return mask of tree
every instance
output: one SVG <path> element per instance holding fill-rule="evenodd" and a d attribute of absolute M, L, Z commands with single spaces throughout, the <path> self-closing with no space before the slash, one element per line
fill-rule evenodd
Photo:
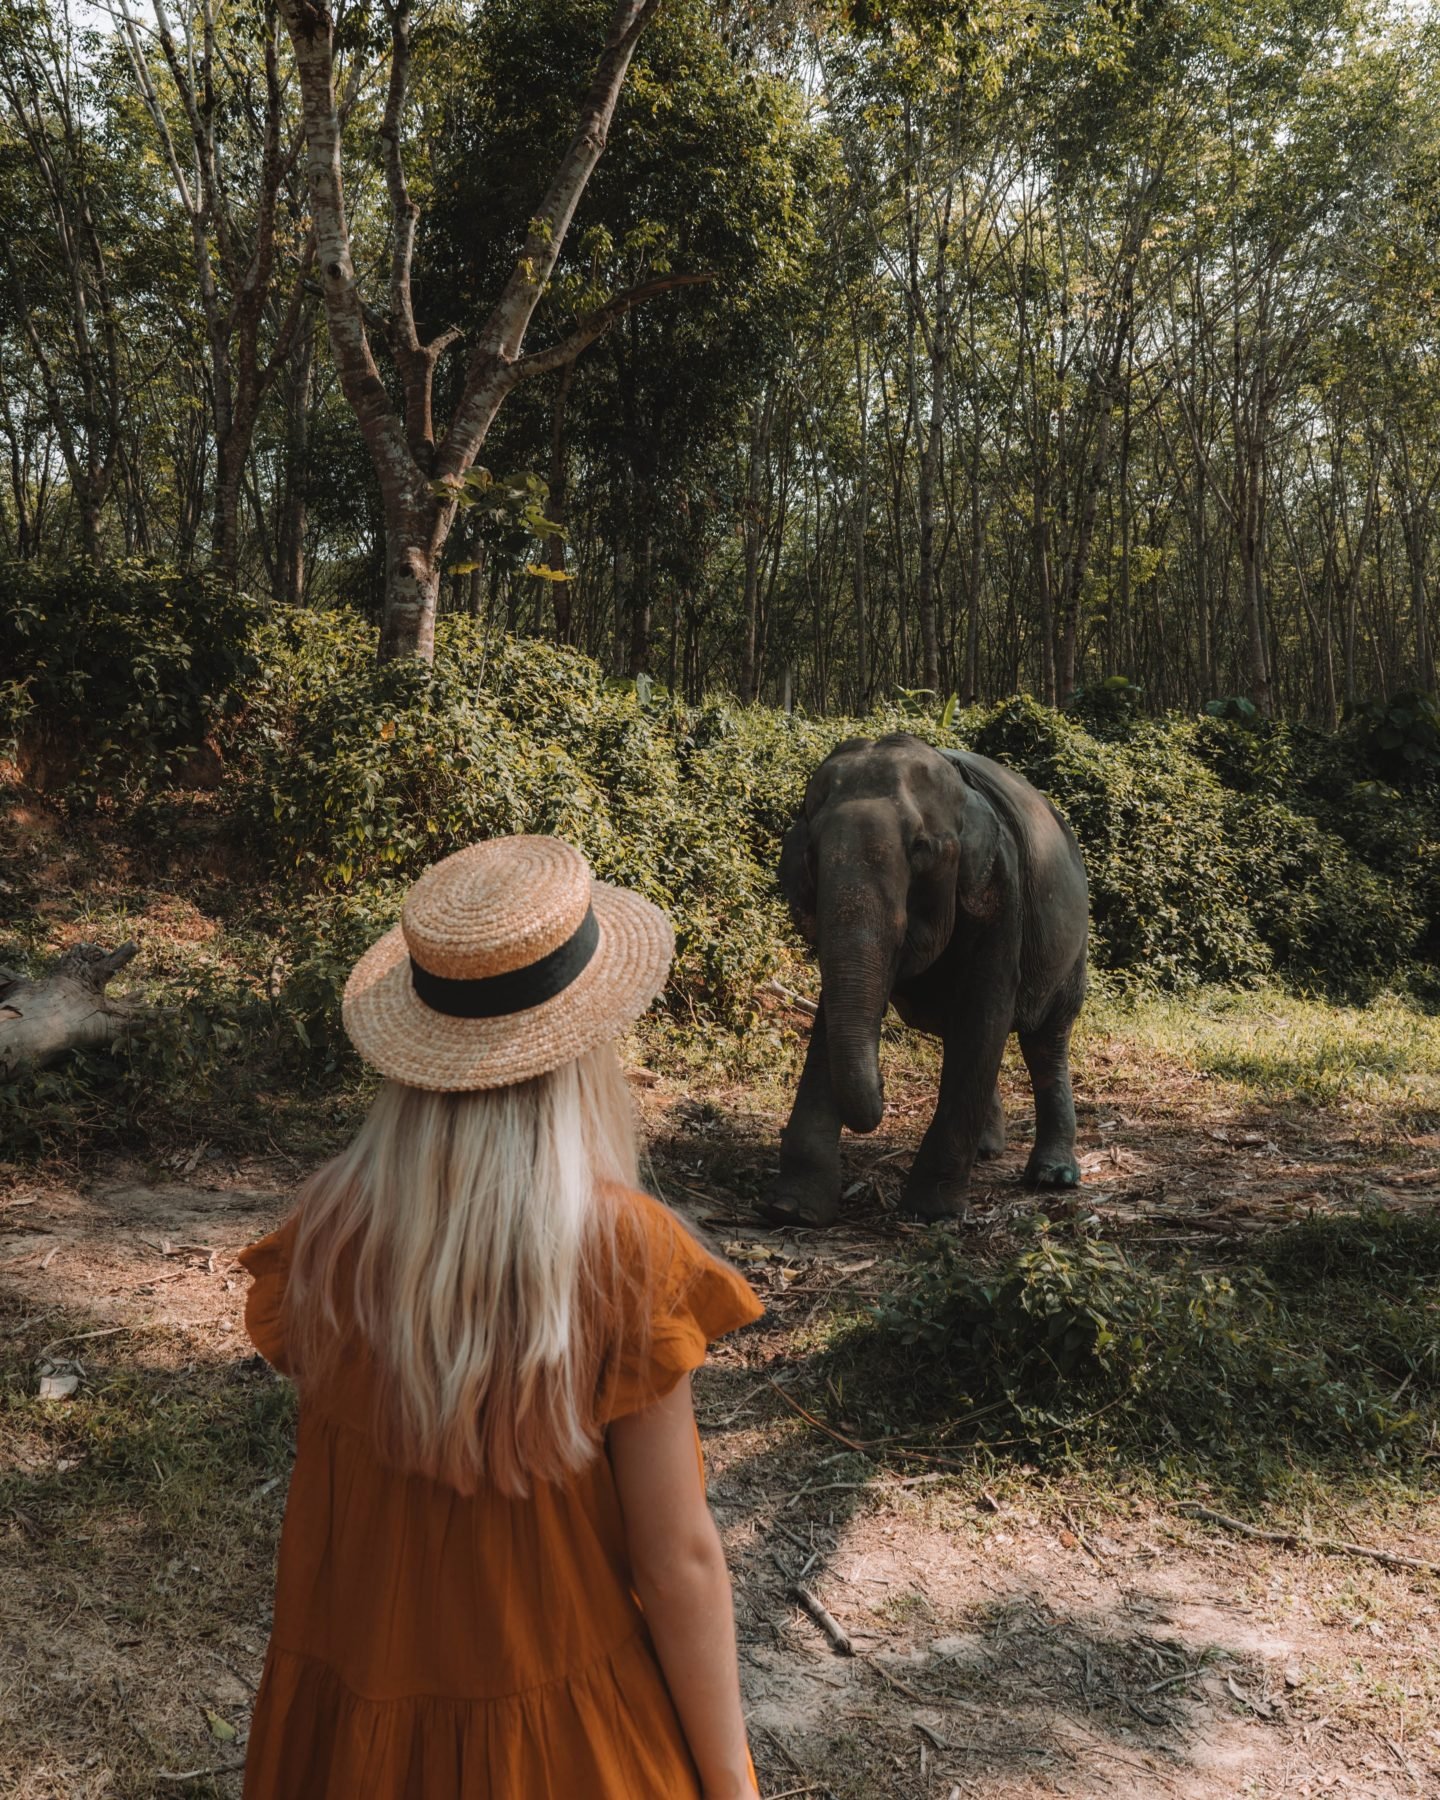
<path fill-rule="evenodd" d="M 639 37 L 658 0 L 617 0 L 575 130 L 533 214 L 502 290 L 477 332 L 448 325 L 429 338 L 421 337 L 413 299 L 413 269 L 420 213 L 407 178 L 403 138 L 413 59 L 411 0 L 398 0 L 383 13 L 389 33 L 389 83 L 380 134 L 390 214 L 388 312 L 378 313 L 363 299 L 345 208 L 341 162 L 343 123 L 335 88 L 336 18 L 314 0 L 281 0 L 296 59 L 303 100 L 311 204 L 331 347 L 342 386 L 370 451 L 383 499 L 386 527 L 386 570 L 381 656 L 432 658 L 442 554 L 467 477 L 501 405 L 521 382 L 566 366 L 640 300 L 703 275 L 665 277 L 613 296 L 581 318 L 567 336 L 544 350 L 524 353 L 526 332 L 563 246 L 577 203 L 605 147 L 617 99 Z M 447 351 L 468 334 L 471 345 L 459 394 L 442 437 L 437 438 L 432 405 L 437 364 Z M 393 405 L 371 350 L 371 329 L 381 332 L 397 373 L 403 404 Z"/>
<path fill-rule="evenodd" d="M 41 1 L 32 9 L 7 8 L 0 20 L 0 90 L 12 136 L 9 153 L 24 158 L 25 168 L 12 170 L 11 219 L 0 239 L 14 321 L 40 379 L 47 419 L 67 473 L 79 517 L 82 552 L 93 561 L 101 554 L 101 516 L 118 469 L 128 374 L 105 231 L 107 159 L 97 136 L 88 90 L 92 80 L 77 50 L 67 11 Z M 49 282 L 39 274 L 51 256 L 55 272 Z M 36 242 L 39 222 L 45 243 Z"/>
<path fill-rule="evenodd" d="M 280 203 L 294 176 L 300 145 L 288 114 L 279 65 L 279 26 L 275 0 L 264 0 L 256 32 L 261 65 L 257 81 L 251 39 L 243 31 L 237 43 L 223 42 L 217 0 L 199 0 L 193 12 L 183 0 L 177 19 L 183 51 L 170 15 L 170 0 L 154 0 L 155 33 L 171 95 L 162 94 L 142 38 L 142 28 L 126 0 L 118 0 L 124 44 L 190 234 L 195 281 L 207 338 L 215 456 L 211 555 L 219 570 L 232 582 L 238 576 L 241 487 L 262 405 L 296 346 L 315 243 L 307 232 L 285 242 Z M 289 263 L 287 294 L 275 295 L 277 257 Z M 181 121 L 172 130 L 171 98 Z"/>

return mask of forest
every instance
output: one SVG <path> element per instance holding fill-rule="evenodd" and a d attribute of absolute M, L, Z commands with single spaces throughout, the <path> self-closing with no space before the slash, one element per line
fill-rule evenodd
<path fill-rule="evenodd" d="M 693 1388 L 711 1504 L 733 1584 L 742 1700 L 762 1800 L 1290 1800 L 1440 1793 L 1440 701 L 1440 5 L 1405 0 L 0 0 L 0 1793 L 15 1800 L 240 1800 L 273 1617 L 277 1550 L 297 1453 L 297 1392 L 246 1339 L 247 1247 L 288 1218 L 306 1181 L 352 1138 L 378 1092 L 341 1020 L 345 981 L 437 859 L 514 834 L 553 834 L 672 922 L 676 956 L 663 992 L 621 1043 L 648 1188 L 755 1289 L 765 1316 L 715 1345 Z M 769 1204 L 832 979 L 784 869 L 816 770 L 857 737 L 957 769 L 982 756 L 1034 785 L 1072 830 L 1088 888 L 1088 988 L 1071 1043 L 1074 1184 L 1030 1181 L 1045 1095 L 1023 1037 L 1002 1062 L 990 1144 L 953 1216 L 918 1215 L 908 1183 L 949 1073 L 936 1038 L 879 1002 L 880 1126 L 845 1124 L 833 1220 Z"/>
<path fill-rule="evenodd" d="M 0 64 L 5 279 L 0 294 L 0 543 L 19 561 L 124 558 L 211 569 L 277 601 L 384 614 L 397 653 L 427 652 L 433 615 L 463 610 L 502 630 L 579 645 L 616 676 L 648 675 L 693 702 L 710 688 L 811 711 L 862 713 L 903 689 L 984 702 L 1023 690 L 1050 704 L 1122 676 L 1154 712 L 1238 697 L 1261 713 L 1331 725 L 1359 701 L 1435 685 L 1431 590 L 1436 578 L 1437 26 L 1428 7 L 1343 4 L 1090 3 L 636 6 L 606 152 L 585 182 L 566 145 L 612 18 L 587 0 L 342 9 L 316 67 L 292 60 L 304 5 L 76 8 L 6 3 Z M 321 244 L 312 196 L 322 162 L 340 203 Z M 554 170 L 542 253 L 526 237 L 543 176 Z M 353 283 L 325 275 L 340 232 Z M 304 109 L 330 103 L 320 151 Z"/>

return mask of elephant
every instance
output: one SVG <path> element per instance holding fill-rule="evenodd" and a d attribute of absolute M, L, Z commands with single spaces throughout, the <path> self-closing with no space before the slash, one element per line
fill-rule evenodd
<path fill-rule="evenodd" d="M 1024 1175 L 1034 1186 L 1066 1188 L 1079 1183 L 1068 1044 L 1086 989 L 1089 901 L 1085 868 L 1074 834 L 1047 798 L 1019 775 L 980 755 L 938 749 L 904 732 L 843 742 L 811 773 L 802 809 L 782 842 L 780 882 L 801 935 L 818 948 L 821 994 L 793 1109 L 781 1136 L 780 1170 L 765 1199 L 765 1213 L 776 1222 L 825 1225 L 839 1209 L 841 1125 L 861 1134 L 875 1131 L 884 1111 L 878 1040 L 888 1003 L 907 1024 L 941 1038 L 944 1056 L 937 1105 L 907 1179 L 904 1208 L 930 1220 L 961 1216 L 974 1160 L 1004 1151 L 1006 1125 L 996 1083 L 1006 1041 L 1016 1031 L 1034 1092 L 1037 1137 Z"/>

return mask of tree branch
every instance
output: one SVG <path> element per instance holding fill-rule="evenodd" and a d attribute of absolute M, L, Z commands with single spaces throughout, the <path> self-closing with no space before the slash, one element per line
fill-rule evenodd
<path fill-rule="evenodd" d="M 460 475 L 471 465 L 500 401 L 516 379 L 510 366 L 519 358 L 528 324 L 552 273 L 580 197 L 604 149 L 618 97 L 641 33 L 659 0 L 616 0 L 606 41 L 572 138 L 529 226 L 525 240 L 502 294 L 491 312 L 471 354 L 465 384 L 438 460 L 438 475 Z"/>
<path fill-rule="evenodd" d="M 521 380 L 553 371 L 574 362 L 576 358 L 634 307 L 659 294 L 676 288 L 703 284 L 718 279 L 718 271 L 706 271 L 653 279 L 624 291 L 583 317 L 572 332 L 553 346 L 521 357 L 512 367 L 513 376 Z"/>

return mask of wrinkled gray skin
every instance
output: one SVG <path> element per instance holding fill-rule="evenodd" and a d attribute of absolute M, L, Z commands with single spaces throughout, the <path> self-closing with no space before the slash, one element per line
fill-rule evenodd
<path fill-rule="evenodd" d="M 945 1048 L 937 1108 L 908 1178 L 903 1205 L 928 1219 L 961 1215 L 974 1158 L 1004 1151 L 1005 1125 L 996 1085 L 1005 1041 L 1016 1030 L 1035 1094 L 1036 1140 L 1025 1174 L 1034 1186 L 1069 1187 L 1079 1183 L 1068 1051 L 1072 1027 L 1085 993 L 1089 895 L 1080 851 L 1067 824 L 1034 786 L 985 757 L 937 750 L 908 734 L 845 741 L 816 769 L 782 851 L 779 876 L 799 929 L 818 949 L 823 989 L 797 1097 L 782 1139 L 780 1173 L 766 1200 L 774 1219 L 819 1225 L 833 1221 L 840 1201 L 840 1126 L 865 1134 L 879 1126 L 884 1103 L 877 1048 L 887 1004 L 909 1025 L 940 1037 Z"/>

